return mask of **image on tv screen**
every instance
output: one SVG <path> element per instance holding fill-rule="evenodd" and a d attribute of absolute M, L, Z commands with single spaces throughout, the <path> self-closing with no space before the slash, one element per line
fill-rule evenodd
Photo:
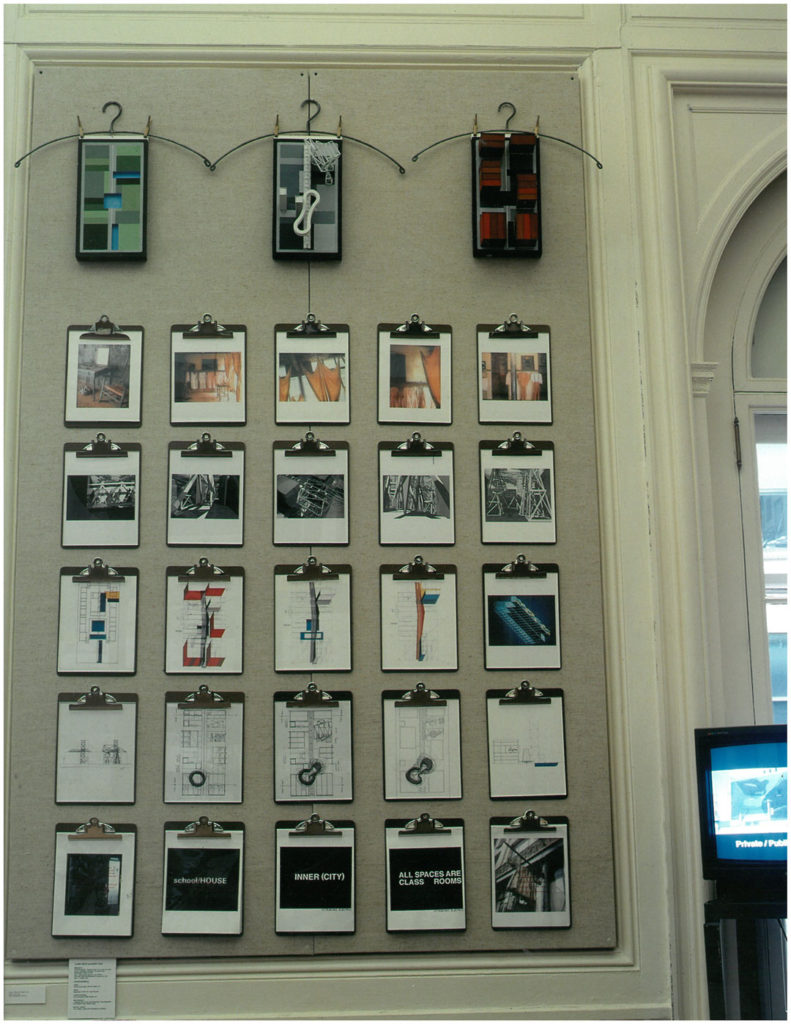
<path fill-rule="evenodd" d="M 748 744 L 712 749 L 711 773 L 715 836 L 717 856 L 724 859 L 770 861 L 786 860 L 787 852 L 787 770 L 785 744 Z"/>

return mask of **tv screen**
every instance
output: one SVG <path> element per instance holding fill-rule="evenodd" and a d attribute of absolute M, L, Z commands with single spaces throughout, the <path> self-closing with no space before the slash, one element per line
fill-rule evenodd
<path fill-rule="evenodd" d="M 695 730 L 703 870 L 704 877 L 708 879 L 738 881 L 757 889 L 785 885 L 787 857 L 787 747 L 786 727 L 782 725 L 767 725 Z"/>

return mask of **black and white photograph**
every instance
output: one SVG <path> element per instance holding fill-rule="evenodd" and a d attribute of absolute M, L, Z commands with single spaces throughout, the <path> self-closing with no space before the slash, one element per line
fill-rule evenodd
<path fill-rule="evenodd" d="M 397 564 L 380 565 L 381 635 L 381 667 L 383 671 L 455 671 L 458 667 L 457 624 L 457 578 L 456 567 L 451 565 L 432 566 L 435 572 L 423 577 L 413 577 Z"/>
<path fill-rule="evenodd" d="M 349 361 L 349 333 L 347 325 L 335 324 L 322 325 L 324 329 L 317 333 L 306 334 L 297 332 L 279 323 L 275 329 L 275 422 L 279 424 L 307 424 L 350 423 Z"/>
<path fill-rule="evenodd" d="M 312 545 L 332 544 L 345 545 L 349 543 L 348 444 L 344 442 L 329 442 L 334 455 L 302 454 L 288 454 L 294 451 L 291 445 L 275 442 L 273 449 L 274 501 L 273 524 L 273 543 L 285 545 L 307 544 Z"/>
<path fill-rule="evenodd" d="M 351 567 L 347 565 L 333 565 L 325 578 L 300 579 L 293 566 L 279 565 L 275 567 L 274 646 L 274 668 L 278 672 L 350 671 L 352 666 L 351 629 Z"/>
<path fill-rule="evenodd" d="M 128 937 L 132 935 L 136 832 L 134 826 L 103 823 L 93 819 L 89 824 L 56 824 L 52 936 L 89 937 Z"/>
<path fill-rule="evenodd" d="M 291 691 L 277 691 L 274 695 L 274 798 L 277 803 L 345 802 L 353 799 L 352 744 L 352 694 L 348 691 L 329 692 L 314 687 L 296 694 Z"/>
<path fill-rule="evenodd" d="M 464 858 L 464 828 L 461 819 L 433 819 L 436 831 L 423 833 L 409 830 L 407 821 L 388 819 L 385 828 L 387 891 L 387 931 L 462 930 L 466 928 L 465 875 Z"/>
<path fill-rule="evenodd" d="M 505 333 L 497 324 L 477 326 L 479 421 L 483 423 L 497 422 L 547 424 L 552 422 L 550 363 L 550 329 L 544 325 L 536 325 L 521 333 Z"/>
<path fill-rule="evenodd" d="M 165 672 L 169 674 L 240 674 L 243 669 L 244 578 L 244 569 L 239 566 L 224 566 L 211 577 L 197 573 L 194 567 L 167 566 L 166 571 Z"/>
<path fill-rule="evenodd" d="M 238 546 L 243 544 L 244 468 L 245 450 L 241 441 L 222 444 L 221 453 L 195 455 L 186 444 L 171 441 L 169 449 L 167 544 L 172 545 L 205 545 Z"/>
<path fill-rule="evenodd" d="M 558 669 L 561 665 L 558 567 L 554 564 L 538 564 L 535 576 L 526 574 L 511 576 L 507 573 L 501 573 L 502 565 L 486 564 L 483 568 L 485 665 L 486 669 Z"/>
<path fill-rule="evenodd" d="M 61 804 L 133 804 L 135 799 L 136 743 L 138 695 L 125 693 L 104 694 L 96 687 L 89 693 L 59 693 L 57 703 L 57 728 L 55 802 Z"/>
<path fill-rule="evenodd" d="M 112 445 L 113 455 L 105 456 L 93 455 L 85 446 L 68 443 L 64 448 L 62 532 L 61 542 L 63 547 L 135 547 L 139 545 L 140 471 L 141 448 L 139 444 Z"/>
<path fill-rule="evenodd" d="M 165 822 L 164 874 L 161 930 L 163 934 L 212 934 L 237 935 L 243 932 L 243 915 L 244 825 L 238 822 L 207 822 L 206 829 L 213 834 L 202 835 L 202 822 Z"/>
<path fill-rule="evenodd" d="M 549 817 L 545 828 L 530 832 L 508 828 L 508 819 L 492 819 L 490 824 L 492 895 L 492 928 L 567 928 L 571 923 L 569 880 L 568 819 Z"/>
<path fill-rule="evenodd" d="M 429 424 L 450 424 L 452 420 L 451 389 L 451 327 L 440 324 L 420 335 L 400 331 L 398 324 L 380 324 L 378 328 L 378 419 L 380 423 Z"/>
<path fill-rule="evenodd" d="M 275 929 L 277 933 L 350 933 L 355 931 L 355 833 L 353 821 L 333 821 L 323 825 L 331 828 L 331 835 L 301 831 L 299 821 L 278 821 L 276 825 L 276 906 Z"/>
<path fill-rule="evenodd" d="M 554 468 L 554 445 L 550 442 L 525 442 L 529 447 L 519 450 L 512 446 L 505 453 L 498 442 L 483 441 L 479 443 L 481 503 L 481 543 L 551 544 L 556 542 L 556 526 Z"/>
<path fill-rule="evenodd" d="M 486 700 L 490 798 L 495 799 L 518 798 L 562 798 L 567 796 L 566 760 L 564 726 L 564 699 L 562 690 L 530 687 L 523 696 L 518 687 L 513 690 L 488 690 Z"/>
<path fill-rule="evenodd" d="M 219 693 L 201 686 L 197 691 L 190 693 L 168 691 L 165 696 L 165 736 L 163 802 L 168 803 L 241 803 L 243 795 L 243 747 L 245 698 L 243 693 L 223 691 Z"/>
<path fill-rule="evenodd" d="M 171 328 L 171 376 L 170 421 L 173 425 L 196 424 L 244 424 L 246 420 L 247 387 L 246 370 L 246 326 L 238 324 L 223 325 L 220 330 L 216 324 L 208 335 L 198 327 L 178 323 Z"/>
<path fill-rule="evenodd" d="M 428 698 L 425 702 L 415 698 L 415 694 L 396 690 L 389 690 L 382 693 L 384 780 L 384 795 L 386 800 L 459 799 L 462 795 L 460 722 L 460 698 L 458 690 L 428 691 Z"/>
<path fill-rule="evenodd" d="M 65 567 L 60 570 L 59 586 L 60 590 L 57 666 L 58 674 L 134 674 L 136 666 L 136 645 L 138 569 L 106 567 L 106 574 L 93 572 L 91 567 Z"/>
<path fill-rule="evenodd" d="M 437 442 L 426 446 L 426 453 L 413 455 L 404 453 L 403 446 L 393 442 L 379 442 L 379 471 L 380 543 L 384 545 L 393 544 L 453 544 L 455 539 L 454 480 L 454 452 L 452 442 Z"/>
<path fill-rule="evenodd" d="M 70 326 L 67 331 L 67 350 L 65 400 L 65 422 L 67 426 L 91 425 L 108 426 L 115 424 L 126 426 L 138 426 L 141 421 L 141 399 L 143 328 L 139 326 L 116 327 L 107 320 L 106 325 L 100 323 L 92 327 Z"/>

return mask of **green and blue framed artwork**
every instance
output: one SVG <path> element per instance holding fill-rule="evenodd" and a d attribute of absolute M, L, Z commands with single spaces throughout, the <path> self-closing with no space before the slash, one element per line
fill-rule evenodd
<path fill-rule="evenodd" d="M 79 139 L 76 258 L 80 260 L 146 260 L 147 173 L 148 139 L 139 135 L 110 132 L 104 135 L 94 134 Z"/>

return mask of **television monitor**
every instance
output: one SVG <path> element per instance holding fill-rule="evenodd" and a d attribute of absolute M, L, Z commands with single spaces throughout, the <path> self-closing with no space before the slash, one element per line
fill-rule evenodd
<path fill-rule="evenodd" d="M 785 725 L 753 725 L 718 728 L 695 729 L 695 735 L 702 857 L 704 878 L 738 885 L 752 891 L 785 891 L 787 862 L 787 735 Z"/>

